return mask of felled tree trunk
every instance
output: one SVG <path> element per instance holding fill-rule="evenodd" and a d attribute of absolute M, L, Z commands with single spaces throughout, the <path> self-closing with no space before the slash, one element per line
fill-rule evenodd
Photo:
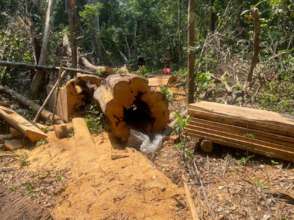
<path fill-rule="evenodd" d="M 112 68 L 107 66 L 98 66 L 94 65 L 88 61 L 88 59 L 84 57 L 80 57 L 79 59 L 80 59 L 81 64 L 87 68 L 88 69 L 92 71 L 95 71 L 96 73 L 107 74 L 105 75 L 112 74 L 114 73 Z"/>
<path fill-rule="evenodd" d="M 130 128 L 136 129 L 145 133 L 154 133 L 162 131 L 167 125 L 169 117 L 168 104 L 164 96 L 160 92 L 152 91 L 148 86 L 148 82 L 145 78 L 132 74 L 115 74 L 107 77 L 97 89 L 94 94 L 94 98 L 99 104 L 106 117 L 112 133 L 123 142 L 127 142 L 130 132 Z"/>
<path fill-rule="evenodd" d="M 40 108 L 40 105 L 39 105 L 32 101 L 22 95 L 7 87 L 1 86 L 0 84 L 0 91 L 9 95 L 23 105 L 32 109 L 32 110 L 37 112 Z M 40 116 L 44 119 L 48 120 L 52 120 L 53 118 L 53 113 L 43 109 L 40 114 Z M 61 121 L 61 119 L 56 115 L 55 114 L 54 119 L 57 121 Z"/>

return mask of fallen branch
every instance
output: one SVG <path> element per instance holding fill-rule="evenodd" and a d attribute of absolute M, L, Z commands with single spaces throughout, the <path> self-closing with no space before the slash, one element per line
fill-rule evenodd
<path fill-rule="evenodd" d="M 114 72 L 112 68 L 107 66 L 98 66 L 94 65 L 88 61 L 88 59 L 84 57 L 80 57 L 79 59 L 80 59 L 81 64 L 87 68 L 88 69 L 96 73 L 96 72 L 104 74 L 113 74 Z"/>
<path fill-rule="evenodd" d="M 192 218 L 194 220 L 198 220 L 200 219 L 198 215 L 198 213 L 195 206 L 191 193 L 184 177 L 182 177 L 183 181 L 185 194 L 186 198 L 186 200 L 190 209 Z"/>
<path fill-rule="evenodd" d="M 5 93 L 9 95 L 23 105 L 37 112 L 40 108 L 40 105 L 39 105 L 13 90 L 5 86 L 1 86 L 0 84 L 0 92 Z M 52 120 L 53 118 L 53 113 L 47 110 L 43 109 L 40 114 L 41 117 L 46 120 Z M 56 121 L 61 121 L 61 119 L 57 116 L 54 117 Z"/>
<path fill-rule="evenodd" d="M 66 70 L 72 72 L 78 72 L 82 73 L 91 74 L 95 73 L 95 71 L 91 71 L 77 68 L 63 67 L 50 66 L 42 65 L 29 64 L 25 63 L 17 62 L 6 61 L 0 60 L 0 66 L 1 66 L 20 67 L 28 69 L 44 70 L 51 71 L 57 71 L 61 69 Z"/>

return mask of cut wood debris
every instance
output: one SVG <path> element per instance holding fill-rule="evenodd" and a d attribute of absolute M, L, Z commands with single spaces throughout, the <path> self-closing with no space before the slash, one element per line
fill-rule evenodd
<path fill-rule="evenodd" d="M 172 75 L 158 75 L 156 76 L 155 76 L 148 78 L 148 85 L 151 87 L 156 87 L 167 86 L 174 82 L 176 79 L 176 77 Z"/>
<path fill-rule="evenodd" d="M 190 116 L 190 120 L 187 127 L 185 129 L 189 135 L 210 140 L 215 143 L 229 146 L 249 151 L 271 157 L 294 162 L 294 119 L 281 114 L 268 111 L 254 109 L 209 102 L 201 102 L 189 105 L 188 113 Z"/>
<path fill-rule="evenodd" d="M 16 129 L 16 130 L 20 132 L 32 142 L 36 142 L 43 139 L 47 137 L 47 135 L 42 131 L 30 122 L 14 111 L 8 108 L 1 106 L 0 107 L 0 118 L 4 120 L 6 122 L 12 127 Z"/>

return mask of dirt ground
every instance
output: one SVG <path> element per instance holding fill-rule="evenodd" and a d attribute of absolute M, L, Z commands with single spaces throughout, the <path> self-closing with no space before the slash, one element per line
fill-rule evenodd
<path fill-rule="evenodd" d="M 121 153 L 125 156 L 113 160 L 111 159 L 112 147 L 108 137 L 104 132 L 95 138 L 96 146 L 96 152 L 90 152 L 86 146 L 79 146 L 78 149 L 85 151 L 81 153 L 77 152 L 77 148 L 73 138 L 57 140 L 51 132 L 49 135 L 49 143 L 38 147 L 32 150 L 21 150 L 15 153 L 19 155 L 27 154 L 25 165 L 21 166 L 19 160 L 14 161 L 15 170 L 12 172 L 1 173 L 0 182 L 3 182 L 14 190 L 20 190 L 35 199 L 40 203 L 48 207 L 55 219 L 189 219 L 189 213 L 186 206 L 182 188 L 175 184 L 161 172 L 155 168 L 153 164 L 143 155 L 134 149 L 126 149 Z M 38 181 L 31 177 L 37 176 Z M 9 166 L 12 166 L 13 161 L 10 161 Z M 50 181 L 48 185 L 44 183 Z M 20 181 L 23 183 L 16 183 Z"/>
<path fill-rule="evenodd" d="M 214 152 L 210 154 L 205 154 L 198 151 L 188 161 L 183 159 L 183 154 L 176 146 L 175 138 L 171 137 L 166 140 L 163 147 L 154 155 L 147 156 L 130 147 L 125 150 L 114 150 L 107 134 L 103 133 L 93 137 L 98 148 L 91 149 L 87 146 L 77 146 L 73 137 L 65 139 L 57 139 L 51 131 L 49 135 L 48 142 L 30 149 L 25 149 L 14 152 L 0 151 L 0 183 L 6 186 L 10 191 L 20 193 L 24 196 L 31 198 L 36 202 L 49 210 L 55 219 L 179 219 L 191 219 L 189 209 L 185 201 L 183 186 L 183 175 L 188 181 L 200 219 L 216 220 L 224 219 L 233 220 L 237 219 L 252 220 L 294 220 L 294 164 L 255 155 L 244 151 L 236 150 L 221 146 L 216 146 Z M 171 110 L 181 111 L 185 97 L 180 94 L 171 105 Z M 192 144 L 189 149 L 193 152 L 194 145 Z"/>

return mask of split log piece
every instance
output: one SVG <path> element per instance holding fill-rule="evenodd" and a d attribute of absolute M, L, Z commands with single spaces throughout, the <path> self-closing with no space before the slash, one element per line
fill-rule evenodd
<path fill-rule="evenodd" d="M 12 127 L 19 131 L 31 141 L 34 142 L 38 141 L 47 137 L 47 135 L 42 131 L 23 117 L 12 110 L 2 106 L 0 106 L 0 118 L 1 118 L 5 121 Z"/>

